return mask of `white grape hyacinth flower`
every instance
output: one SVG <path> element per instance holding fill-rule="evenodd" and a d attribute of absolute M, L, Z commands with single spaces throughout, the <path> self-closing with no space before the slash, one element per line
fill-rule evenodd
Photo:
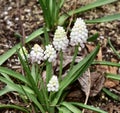
<path fill-rule="evenodd" d="M 86 43 L 88 38 L 88 31 L 86 27 L 86 25 L 83 19 L 79 18 L 77 18 L 76 22 L 75 22 L 71 32 L 70 35 L 70 45 L 75 46 L 75 45 L 79 45 L 80 43 L 81 48 L 84 48 L 84 43 Z"/>
<path fill-rule="evenodd" d="M 44 50 L 37 44 L 35 44 L 33 48 L 32 46 L 32 49 L 29 55 L 29 57 L 32 63 L 36 63 L 40 64 L 42 60 L 44 60 L 43 56 L 44 58 Z"/>
<path fill-rule="evenodd" d="M 55 50 L 52 45 L 48 44 L 50 45 L 48 45 L 45 47 L 46 49 L 44 52 L 44 57 L 45 61 L 47 58 L 49 62 L 52 62 L 56 60 L 57 55 Z"/>
<path fill-rule="evenodd" d="M 56 50 L 61 51 L 59 50 L 65 51 L 68 45 L 69 41 L 67 38 L 66 32 L 65 31 L 63 27 L 59 26 L 58 26 L 55 32 L 53 40 L 53 44 Z"/>
<path fill-rule="evenodd" d="M 52 92 L 51 91 L 53 92 L 57 92 L 59 88 L 59 84 L 57 76 L 53 75 L 48 84 L 47 83 L 47 88 L 48 92 Z"/>
<path fill-rule="evenodd" d="M 26 48 L 24 47 L 23 47 L 19 49 L 19 52 L 21 56 L 23 59 L 24 60 L 26 60 L 27 57 L 28 59 L 28 52 Z M 26 55 L 26 58 L 25 57 Z"/>

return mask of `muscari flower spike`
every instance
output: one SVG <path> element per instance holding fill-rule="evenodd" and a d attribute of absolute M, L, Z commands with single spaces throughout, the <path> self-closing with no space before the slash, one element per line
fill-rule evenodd
<path fill-rule="evenodd" d="M 35 44 L 33 48 L 32 46 L 32 49 L 29 55 L 29 57 L 32 63 L 36 63 L 40 64 L 42 60 L 44 60 L 43 56 L 44 58 L 44 50 L 37 44 Z"/>
<path fill-rule="evenodd" d="M 57 56 L 56 52 L 52 45 L 48 44 L 50 45 L 48 45 L 45 47 L 46 49 L 44 52 L 44 57 L 45 61 L 47 58 L 49 62 L 51 62 L 55 61 L 55 60 Z"/>
<path fill-rule="evenodd" d="M 53 92 L 57 92 L 59 88 L 59 84 L 57 76 L 53 75 L 48 84 L 47 83 L 47 88 L 48 92 L 52 92 L 51 91 Z"/>
<path fill-rule="evenodd" d="M 77 18 L 76 22 L 75 22 L 71 32 L 70 35 L 70 43 L 72 46 L 79 45 L 79 43 L 81 47 L 84 48 L 84 43 L 86 43 L 88 36 L 88 31 L 86 27 L 86 25 L 83 19 L 79 18 Z"/>
<path fill-rule="evenodd" d="M 56 50 L 61 51 L 59 50 L 65 51 L 68 45 L 69 41 L 67 38 L 66 32 L 65 31 L 63 27 L 59 26 L 58 26 L 55 32 L 53 40 L 53 44 Z"/>

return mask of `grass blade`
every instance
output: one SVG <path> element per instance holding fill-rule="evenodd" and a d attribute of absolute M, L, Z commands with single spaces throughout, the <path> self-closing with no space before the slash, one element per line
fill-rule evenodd
<path fill-rule="evenodd" d="M 8 85 L 6 86 L 2 89 L 0 89 L 0 96 L 1 96 L 9 92 L 15 91 L 13 88 Z"/>
<path fill-rule="evenodd" d="M 73 102 L 69 102 L 74 105 L 82 108 L 87 109 L 94 111 L 98 113 L 107 113 L 107 112 L 102 110 L 98 108 L 96 108 L 92 106 L 83 104 L 84 103 Z"/>
<path fill-rule="evenodd" d="M 116 80 L 120 80 L 120 75 L 108 73 L 105 74 L 107 78 L 115 79 Z"/>
<path fill-rule="evenodd" d="M 58 23 L 59 21 L 59 25 L 63 25 L 63 24 L 68 17 L 73 15 L 74 14 L 80 13 L 94 8 L 102 6 L 108 4 L 118 1 L 119 0 L 98 0 L 94 2 L 82 7 L 77 9 L 73 11 L 73 10 L 68 12 L 67 14 L 64 14 L 60 17 Z"/>
<path fill-rule="evenodd" d="M 93 61 L 99 50 L 99 47 L 101 46 L 98 45 L 93 52 L 92 52 L 85 58 L 76 65 L 69 71 L 67 75 L 63 80 L 64 81 L 61 81 L 58 93 L 56 94 L 56 98 L 54 99 L 52 103 L 54 104 L 52 105 L 56 105 L 58 101 L 59 100 L 62 93 L 65 88 L 73 82 L 84 73 L 91 64 Z"/>
<path fill-rule="evenodd" d="M 101 89 L 110 97 L 115 100 L 120 101 L 120 96 L 117 95 L 109 91 L 109 90 L 105 88 Z"/>
<path fill-rule="evenodd" d="M 86 40 L 89 42 L 94 42 L 99 36 L 98 32 L 97 34 L 96 32 L 95 34 Z"/>
<path fill-rule="evenodd" d="M 107 61 L 95 61 L 91 64 L 104 65 L 112 66 L 119 67 L 120 67 L 120 63 L 116 63 Z"/>
<path fill-rule="evenodd" d="M 66 107 L 68 109 L 74 113 L 83 113 L 79 110 L 81 109 L 79 109 L 70 103 L 68 102 L 62 102 L 61 105 Z"/>
<path fill-rule="evenodd" d="M 11 49 L 7 51 L 7 52 L 0 56 L 0 65 L 1 65 L 10 57 L 16 52 L 16 50 L 20 48 L 21 46 L 20 42 L 19 44 L 17 44 Z M 41 28 L 37 30 L 27 37 L 29 38 L 26 39 L 26 43 L 30 42 L 32 40 L 43 33 L 43 28 Z"/>
<path fill-rule="evenodd" d="M 58 106 L 59 113 L 72 113 L 69 109 L 63 106 L 59 107 Z"/>
<path fill-rule="evenodd" d="M 1 67 L 0 65 L 0 73 L 4 73 L 9 75 L 10 76 L 15 78 L 27 84 L 29 84 L 25 77 L 26 76 L 21 75 L 21 74 L 11 70 L 12 69 L 5 68 L 7 67 Z"/>
<path fill-rule="evenodd" d="M 67 75 L 63 80 L 60 85 L 60 89 L 62 89 L 62 90 L 70 84 L 70 83 L 75 81 L 79 76 L 83 74 L 86 69 L 90 66 L 93 61 L 99 50 L 99 46 L 97 46 L 93 52 L 92 52 L 85 58 L 81 61 L 75 66 L 73 68 Z"/>
<path fill-rule="evenodd" d="M 1 104 L 0 107 L 0 109 L 9 109 L 7 108 L 15 109 L 21 111 L 23 111 L 25 113 L 29 113 L 29 111 L 23 107 L 21 106 L 9 104 L 5 105 L 6 104 Z"/>
<path fill-rule="evenodd" d="M 120 12 L 119 14 L 115 14 L 106 16 L 101 18 L 90 20 L 86 20 L 85 22 L 89 24 L 96 23 L 107 22 L 116 20 L 120 20 Z"/>
<path fill-rule="evenodd" d="M 118 57 L 120 60 L 120 54 L 118 52 L 113 46 L 110 40 L 110 38 L 108 38 L 108 42 L 113 51 Z"/>

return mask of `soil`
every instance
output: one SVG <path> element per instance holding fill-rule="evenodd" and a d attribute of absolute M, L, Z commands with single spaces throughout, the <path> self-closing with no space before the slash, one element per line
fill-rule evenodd
<path fill-rule="evenodd" d="M 22 34 L 23 33 L 22 28 L 24 28 L 25 36 L 26 37 L 29 35 L 34 31 L 42 26 L 43 26 L 44 22 L 41 9 L 39 4 L 37 0 L 21 0 L 20 3 L 20 7 L 17 0 L 0 0 L 0 55 L 4 54 L 7 50 L 11 49 L 13 46 L 21 41 L 19 37 L 16 37 L 16 34 Z M 87 24 L 87 28 L 89 29 L 89 36 L 91 36 L 96 33 L 98 32 L 100 35 L 97 41 L 99 41 L 101 45 L 101 52 L 99 52 L 97 60 L 103 60 L 115 62 L 119 62 L 120 60 L 114 53 L 107 42 L 109 37 L 110 38 L 111 42 L 119 54 L 120 52 L 120 19 L 115 21 L 106 23 L 92 24 Z M 120 113 L 120 102 L 114 100 L 108 97 L 104 92 L 100 91 L 95 95 L 88 98 L 88 104 L 95 106 L 107 111 L 109 113 Z M 103 7 L 93 9 L 84 13 L 76 15 L 74 15 L 72 19 L 74 19 L 78 17 L 80 17 L 84 19 L 93 19 L 97 18 L 102 17 L 105 15 L 120 13 L 120 1 L 107 5 L 101 6 Z M 70 90 L 71 90 L 66 99 L 68 101 L 74 100 L 75 101 L 79 101 L 84 103 L 85 98 L 85 94 L 84 93 L 80 88 L 80 87 L 79 83 L 73 83 Z M 0 104 L 2 103 L 7 104 L 12 103 L 23 104 L 17 94 L 13 92 L 12 92 L 0 97 Z M 89 3 L 94 0 L 84 0 L 84 2 L 73 0 L 74 1 L 67 0 L 62 10 L 62 12 L 66 12 L 71 9 L 75 7 L 77 8 L 85 5 Z M 113 80 L 105 79 L 104 84 L 104 86 L 113 92 L 120 96 L 120 82 L 118 81 Z M 6 61 L 2 66 L 8 67 L 17 71 L 21 70 L 21 67 L 16 56 L 17 55 L 14 55 Z M 107 72 L 110 72 L 116 74 L 120 74 L 119 68 L 113 67 L 104 66 L 100 66 L 100 67 L 96 66 L 97 72 L 100 72 L 104 70 Z M 94 43 L 90 43 L 86 44 L 87 51 L 90 52 L 96 44 Z M 7 110 L 0 111 L 2 113 L 15 113 L 19 111 L 11 110 L 7 109 Z M 0 89 L 5 86 L 4 85 L 4 84 L 0 82 Z M 84 112 L 88 113 L 92 113 L 94 112 L 90 111 L 87 110 Z M 29 44 L 35 43 L 36 40 L 34 40 Z M 21 17 L 21 22 L 20 19 L 20 15 Z M 22 24 L 23 26 L 20 25 Z"/>

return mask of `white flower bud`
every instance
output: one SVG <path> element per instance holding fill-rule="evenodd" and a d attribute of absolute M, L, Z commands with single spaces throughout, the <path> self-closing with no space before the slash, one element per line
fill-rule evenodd
<path fill-rule="evenodd" d="M 37 44 L 35 44 L 33 48 L 32 46 L 32 49 L 29 55 L 29 57 L 32 63 L 36 63 L 35 62 L 39 64 L 40 64 L 43 59 L 44 55 L 44 52 L 42 48 Z"/>
<path fill-rule="evenodd" d="M 56 57 L 57 57 L 56 52 L 52 45 L 50 45 L 50 44 L 46 46 L 46 50 L 44 52 L 44 57 L 45 61 L 47 58 L 49 62 L 51 62 L 55 61 Z"/>
<path fill-rule="evenodd" d="M 86 43 L 88 36 L 88 31 L 86 27 L 86 25 L 84 21 L 85 20 L 80 19 L 82 18 L 77 18 L 76 22 L 75 22 L 71 32 L 70 35 L 70 44 L 73 46 L 81 44 L 80 45 L 83 49 L 84 47 L 84 43 Z"/>
<path fill-rule="evenodd" d="M 65 51 L 68 45 L 69 41 L 67 38 L 67 36 L 65 30 L 62 28 L 64 27 L 58 26 L 55 32 L 53 40 L 53 44 L 56 50 L 60 51 L 61 50 Z"/>
<path fill-rule="evenodd" d="M 23 48 L 20 48 L 19 52 L 21 56 L 23 59 L 24 60 L 25 60 L 25 56 L 28 57 L 28 52 L 25 47 L 21 47 Z"/>
<path fill-rule="evenodd" d="M 47 85 L 48 92 L 52 92 L 50 91 L 54 92 L 53 91 L 57 92 L 59 88 L 59 84 L 57 76 L 53 75 L 48 84 Z"/>

